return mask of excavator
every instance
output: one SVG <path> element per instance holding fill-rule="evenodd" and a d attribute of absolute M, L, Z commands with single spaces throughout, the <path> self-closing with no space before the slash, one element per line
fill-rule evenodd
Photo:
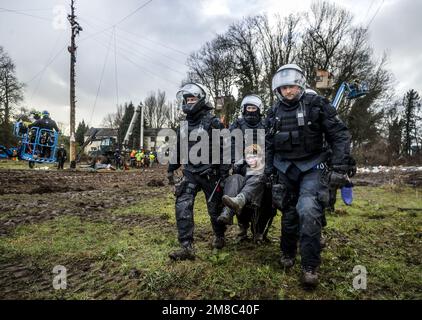
<path fill-rule="evenodd" d="M 130 152 L 129 144 L 129 140 L 133 133 L 134 125 L 142 110 L 142 103 L 138 106 L 137 106 L 134 113 L 121 145 L 120 146 L 114 137 L 106 137 L 101 139 L 99 150 L 95 151 L 91 156 L 97 158 L 101 156 L 106 158 L 106 163 L 112 163 L 114 160 L 114 154 L 117 149 L 120 151 L 123 156 L 122 164 L 125 164 L 125 158 Z M 85 141 L 81 148 L 76 157 L 76 162 L 80 163 L 82 154 L 86 146 L 97 140 L 96 137 L 100 129 L 95 129 L 89 137 Z M 141 139 L 143 139 L 142 134 L 142 127 L 141 130 Z M 141 116 L 141 121 L 143 120 L 143 116 Z"/>

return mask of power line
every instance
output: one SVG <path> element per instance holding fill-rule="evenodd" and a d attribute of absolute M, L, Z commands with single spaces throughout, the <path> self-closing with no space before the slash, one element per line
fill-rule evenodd
<path fill-rule="evenodd" d="M 125 44 L 121 43 L 119 46 L 120 49 L 125 51 L 129 54 L 135 54 L 142 59 L 150 63 L 154 60 L 154 58 L 139 51 L 130 47 L 129 47 Z M 165 64 L 158 62 L 152 62 L 156 65 L 158 65 L 166 69 L 167 70 L 169 70 L 179 74 L 180 75 L 185 76 L 185 73 L 175 69 Z"/>
<path fill-rule="evenodd" d="M 62 33 L 60 33 L 57 38 L 50 52 L 49 59 L 48 57 L 46 65 L 49 66 L 51 63 L 52 62 L 51 59 L 53 55 L 53 51 L 56 47 L 59 42 L 60 38 L 61 40 Z M 38 90 L 41 80 L 46 70 L 46 68 L 44 68 L 39 78 L 36 86 L 31 96 L 30 100 L 32 101 L 32 99 L 35 94 Z"/>
<path fill-rule="evenodd" d="M 385 1 L 386 0 L 383 0 L 379 7 L 378 8 L 374 15 L 369 22 L 367 26 L 367 30 L 379 12 Z"/>
<path fill-rule="evenodd" d="M 65 50 L 67 46 L 64 46 L 57 52 L 53 59 L 38 72 L 28 81 L 26 81 L 26 83 L 30 83 L 31 82 L 46 70 L 57 58 L 60 54 L 61 53 Z"/>
<path fill-rule="evenodd" d="M 126 51 L 130 53 L 128 54 L 133 54 L 133 53 L 137 54 L 140 58 L 149 62 L 153 61 L 155 58 L 148 55 L 140 51 L 139 48 L 135 48 L 132 46 L 133 42 L 133 41 L 128 38 L 124 37 L 123 38 L 121 34 L 119 37 L 127 42 L 128 43 L 118 42 L 120 43 L 118 47 L 125 50 Z M 154 64 L 159 65 L 163 67 L 168 70 L 170 70 L 183 76 L 185 76 L 185 73 L 181 71 L 175 69 L 171 67 L 166 64 L 158 62 L 154 62 Z M 173 59 L 172 60 L 181 64 L 181 62 Z M 94 27 L 91 23 L 88 22 L 88 25 L 90 25 Z M 87 23 L 84 18 L 83 20 L 86 24 Z M 184 63 L 182 64 L 185 66 L 186 66 Z M 147 48 L 150 52 L 149 48 Z"/>
<path fill-rule="evenodd" d="M 116 104 L 118 107 L 119 103 L 119 98 L 118 81 L 118 77 L 117 62 L 117 58 L 116 41 L 116 31 L 115 27 L 113 28 L 114 34 L 114 49 L 115 67 L 115 76 L 116 94 Z"/>
<path fill-rule="evenodd" d="M 107 62 L 110 50 L 112 38 L 112 36 L 111 35 L 107 49 L 106 56 L 103 65 L 101 73 L 99 85 L 98 86 L 96 95 L 89 123 L 93 122 L 92 121 L 92 118 L 95 110 L 97 101 L 99 94 L 103 78 L 105 69 Z"/>
<path fill-rule="evenodd" d="M 141 47 L 149 51 L 152 51 L 168 59 L 181 65 L 186 66 L 186 63 L 178 60 L 157 50 L 152 49 L 152 48 L 140 43 L 138 39 L 132 39 L 128 37 L 121 34 L 119 36 L 120 40 L 124 40 L 133 45 L 133 44 L 139 47 Z M 95 30 L 97 27 L 93 25 L 88 21 L 85 19 L 80 19 L 85 23 L 92 26 Z M 119 28 L 115 28 L 127 33 L 129 33 Z"/>
<path fill-rule="evenodd" d="M 140 10 L 154 0 L 150 0 L 146 2 L 137 8 L 132 12 L 128 15 L 123 18 L 113 25 L 115 26 L 121 23 Z"/>
<path fill-rule="evenodd" d="M 43 20 L 50 22 L 51 22 L 51 19 L 50 19 L 43 17 L 30 14 L 22 12 L 23 11 L 14 10 L 3 8 L 0 7 L 0 8 L 2 11 L 0 12 L 6 12 L 18 14 L 35 18 Z"/>
<path fill-rule="evenodd" d="M 165 81 L 174 85 L 179 85 L 179 83 L 174 82 L 166 78 L 164 78 L 152 71 L 138 64 L 128 57 L 120 52 L 119 55 L 123 58 L 129 62 L 153 76 Z M 95 39 L 93 40 L 97 42 L 101 45 L 104 46 L 105 46 L 103 43 Z M 121 47 L 120 49 L 122 49 Z"/>
<path fill-rule="evenodd" d="M 171 50 L 184 56 L 189 56 L 189 54 L 178 49 L 168 45 L 156 40 L 149 39 L 148 37 L 137 34 L 126 30 L 116 26 L 119 30 L 123 32 L 133 36 L 137 38 L 146 40 L 152 43 L 154 43 L 164 48 Z M 95 20 L 102 24 L 103 25 L 108 25 L 108 23 L 96 17 L 85 15 L 85 16 L 91 20 Z M 84 19 L 85 21 L 88 19 Z"/>

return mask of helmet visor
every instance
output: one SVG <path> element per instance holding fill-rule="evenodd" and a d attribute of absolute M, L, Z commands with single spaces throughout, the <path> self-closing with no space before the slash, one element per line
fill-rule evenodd
<path fill-rule="evenodd" d="M 195 84 L 186 84 L 176 93 L 176 97 L 178 105 L 180 109 L 183 105 L 187 104 L 187 100 L 186 102 L 187 97 L 196 97 L 200 99 L 206 95 L 203 89 L 198 86 Z"/>
<path fill-rule="evenodd" d="M 272 89 L 273 91 L 283 86 L 297 85 L 303 89 L 305 89 L 305 86 L 306 80 L 303 74 L 300 72 L 294 69 L 287 69 L 279 71 L 275 74 L 272 80 Z"/>

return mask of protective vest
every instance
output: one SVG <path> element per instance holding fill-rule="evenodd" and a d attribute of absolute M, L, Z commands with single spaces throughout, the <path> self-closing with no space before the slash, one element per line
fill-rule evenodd
<path fill-rule="evenodd" d="M 306 158 L 324 151 L 324 137 L 321 125 L 321 120 L 320 116 L 324 102 L 320 97 L 310 94 L 305 94 L 303 98 L 298 102 L 297 107 L 291 108 L 280 102 L 273 107 L 273 119 L 271 119 L 271 130 L 273 137 L 273 141 L 274 151 L 280 154 L 282 158 L 289 160 L 302 159 Z"/>
<path fill-rule="evenodd" d="M 221 129 L 221 123 L 219 119 L 215 116 L 208 112 L 194 120 L 188 120 L 188 136 L 184 138 L 187 139 L 191 134 L 192 130 L 198 130 L 198 135 L 202 130 L 208 133 L 208 137 L 209 139 L 208 143 L 209 147 L 209 160 L 207 164 L 200 163 L 192 164 L 189 159 L 189 163 L 185 165 L 185 169 L 191 172 L 201 172 L 208 169 L 212 167 L 212 129 Z M 188 147 L 189 153 L 194 145 L 196 145 L 200 141 L 200 137 L 198 137 L 197 141 L 188 141 Z"/>
<path fill-rule="evenodd" d="M 247 121 L 243 118 L 239 118 L 233 123 L 232 127 L 233 129 L 235 128 L 239 128 L 242 130 L 243 134 L 245 134 L 245 130 L 248 129 L 265 129 L 264 121 L 263 120 L 259 121 L 256 125 L 252 125 L 246 122 Z M 256 132 L 257 131 L 254 131 L 254 135 Z"/>

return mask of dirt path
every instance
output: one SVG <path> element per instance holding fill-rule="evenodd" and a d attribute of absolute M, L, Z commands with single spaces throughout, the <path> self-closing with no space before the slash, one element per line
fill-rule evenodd
<path fill-rule="evenodd" d="M 46 172 L 26 170 L 6 170 L 0 171 L 0 212 L 6 215 L 1 216 L 0 236 L 5 235 L 18 225 L 30 223 L 37 223 L 63 215 L 75 215 L 85 219 L 94 220 L 103 219 L 105 210 L 127 206 L 137 201 L 141 198 L 159 196 L 159 192 L 166 192 L 159 188 L 150 189 L 149 185 L 156 187 L 164 186 L 163 176 L 165 178 L 164 167 L 149 169 L 143 171 L 109 172 L 96 173 L 79 171 L 75 172 L 60 172 L 56 171 Z M 140 222 L 133 218 L 129 219 L 122 217 L 110 217 L 118 222 L 136 224 Z M 136 219 L 146 219 L 140 216 Z"/>

